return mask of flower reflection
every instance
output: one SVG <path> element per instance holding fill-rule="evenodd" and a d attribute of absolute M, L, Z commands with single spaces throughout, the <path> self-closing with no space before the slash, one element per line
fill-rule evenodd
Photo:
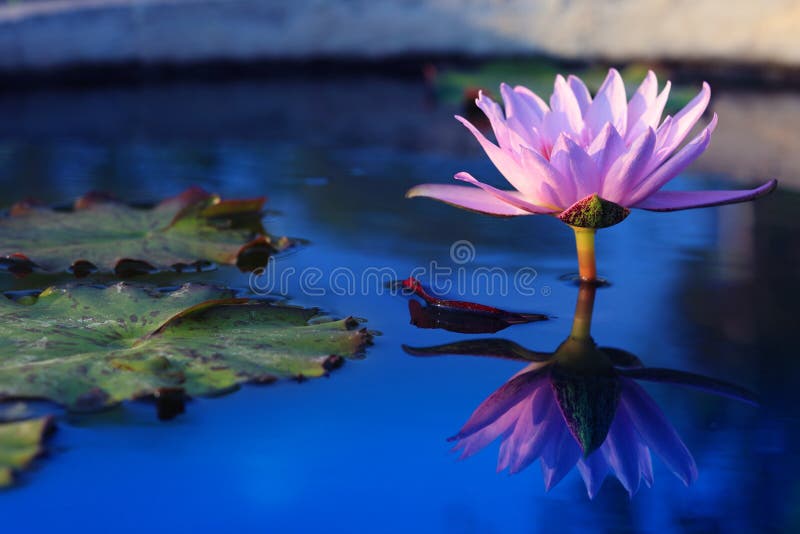
<path fill-rule="evenodd" d="M 651 450 L 661 457 L 672 471 L 688 486 L 697 476 L 697 469 L 691 454 L 659 408 L 637 383 L 623 377 L 583 377 L 564 374 L 556 366 L 527 370 L 513 378 L 481 404 L 458 434 L 452 438 L 465 459 L 498 438 L 502 439 L 497 469 L 517 473 L 540 458 L 547 490 L 554 486 L 577 464 L 590 497 L 594 497 L 609 472 L 615 475 L 631 496 L 639 489 L 642 479 L 649 487 L 653 481 Z"/>
<path fill-rule="evenodd" d="M 688 486 L 697 478 L 697 467 L 690 452 L 661 410 L 635 379 L 672 383 L 701 389 L 754 404 L 753 394 L 743 388 L 703 376 L 667 369 L 645 368 L 637 357 L 623 350 L 597 346 L 589 334 L 595 290 L 594 285 L 582 284 L 570 336 L 552 353 L 530 351 L 512 342 L 500 339 L 473 340 L 427 348 L 404 347 L 411 355 L 426 356 L 446 354 L 463 354 L 509 358 L 529 362 L 527 366 L 481 403 L 460 431 L 451 438 L 463 458 L 471 456 L 497 439 L 501 441 L 497 471 L 508 470 L 513 475 L 540 459 L 546 490 L 554 487 L 576 464 L 591 498 L 595 497 L 608 474 L 613 474 L 632 497 L 644 482 L 649 487 L 653 482 L 652 453 L 659 457 L 674 474 Z"/>

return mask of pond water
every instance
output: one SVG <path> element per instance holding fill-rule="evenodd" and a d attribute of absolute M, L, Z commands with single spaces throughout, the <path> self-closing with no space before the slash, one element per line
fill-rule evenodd
<path fill-rule="evenodd" d="M 272 268 L 286 283 L 275 288 L 294 303 L 368 319 L 368 327 L 381 332 L 363 360 L 353 360 L 324 379 L 246 387 L 222 398 L 193 400 L 178 418 L 159 422 L 152 405 L 136 402 L 96 415 L 60 415 L 50 454 L 16 487 L 0 495 L 3 532 L 241 531 L 246 532 L 581 532 L 589 528 L 602 531 L 707 532 L 787 531 L 800 528 L 800 434 L 797 406 L 796 306 L 800 295 L 800 226 L 796 217 L 798 193 L 788 186 L 755 203 L 665 214 L 635 211 L 626 222 L 598 234 L 598 261 L 601 274 L 613 283 L 597 292 L 592 335 L 599 343 L 636 353 L 646 365 L 701 373 L 746 386 L 759 394 L 760 408 L 670 385 L 643 383 L 694 455 L 700 478 L 687 489 L 654 454 L 654 485 L 630 497 L 613 476 L 591 501 L 576 469 L 547 493 L 538 464 L 512 476 L 496 472 L 497 443 L 460 462 L 448 442 L 482 401 L 525 365 L 515 361 L 464 356 L 414 358 L 401 345 L 426 346 L 480 337 L 501 337 L 539 351 L 553 351 L 569 333 L 578 288 L 561 277 L 576 270 L 571 231 L 553 218 L 491 219 L 425 200 L 404 200 L 405 189 L 422 182 L 446 182 L 460 169 L 481 176 L 497 176 L 471 137 L 451 118 L 456 109 L 435 103 L 421 82 L 373 77 L 317 81 L 294 79 L 0 95 L 0 178 L 3 207 L 28 196 L 61 205 L 89 190 L 104 190 L 133 201 L 153 201 L 195 184 L 228 197 L 269 196 L 266 224 L 271 233 L 307 238 L 310 243 L 277 258 Z M 331 272 L 345 267 L 358 278 L 372 268 L 403 278 L 433 263 L 470 276 L 480 268 L 534 269 L 533 296 L 487 284 L 450 295 L 507 309 L 551 315 L 551 320 L 513 326 L 496 334 L 463 334 L 411 325 L 408 298 L 391 294 L 375 279 L 353 292 L 331 290 Z M 700 174 L 686 174 L 674 182 L 680 188 L 740 187 L 747 179 L 707 163 Z M 248 288 L 250 277 L 229 267 L 187 277 Z M 54 279 L 35 275 L 20 279 L 0 277 L 3 290 L 42 287 Z M 452 260 L 451 245 L 468 241 L 469 261 Z M 174 286 L 176 277 L 158 274 L 149 281 Z M 300 277 L 312 267 L 323 276 L 316 282 Z"/>

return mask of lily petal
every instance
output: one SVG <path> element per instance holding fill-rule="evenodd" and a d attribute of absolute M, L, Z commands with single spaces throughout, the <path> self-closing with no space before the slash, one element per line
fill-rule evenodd
<path fill-rule="evenodd" d="M 628 110 L 626 136 L 627 139 L 633 139 L 633 129 L 643 115 L 653 104 L 656 99 L 657 91 L 657 78 L 653 71 L 649 70 L 646 76 L 632 97 L 628 105 Z"/>
<path fill-rule="evenodd" d="M 570 205 L 573 199 L 569 198 L 563 198 L 559 193 L 560 189 L 563 193 L 563 184 L 565 179 L 557 169 L 546 159 L 536 151 L 522 149 L 522 165 L 528 175 L 533 179 L 539 182 L 541 189 L 539 193 L 541 197 L 542 203 L 551 204 L 563 209 Z"/>
<path fill-rule="evenodd" d="M 592 453 L 587 458 L 583 458 L 578 461 L 578 469 L 583 479 L 586 486 L 589 498 L 593 499 L 599 491 L 609 471 L 609 467 L 602 450 L 598 449 Z"/>
<path fill-rule="evenodd" d="M 568 137 L 564 134 L 560 134 L 554 144 L 553 144 L 549 160 L 552 167 L 558 171 L 562 179 L 558 186 L 559 197 L 567 204 L 571 200 L 573 204 L 576 199 L 580 198 L 577 194 L 578 190 L 575 182 L 570 164 Z"/>
<path fill-rule="evenodd" d="M 627 206 L 635 206 L 654 193 L 675 177 L 704 152 L 710 143 L 711 135 L 717 124 L 717 116 L 715 113 L 708 126 L 689 143 L 673 156 L 654 171 L 641 180 L 632 190 L 623 204 Z"/>
<path fill-rule="evenodd" d="M 491 395 L 476 409 L 467 422 L 458 433 L 448 440 L 461 440 L 475 433 L 495 421 L 512 407 L 523 401 L 538 387 L 543 379 L 541 369 L 520 375 L 506 383 Z"/>
<path fill-rule="evenodd" d="M 470 174 L 466 172 L 460 172 L 455 175 L 456 179 L 472 184 L 495 196 L 500 200 L 527 212 L 541 214 L 555 213 L 554 209 L 541 206 L 532 203 L 526 200 L 523 195 L 518 194 L 514 191 L 504 191 L 479 181 Z"/>
<path fill-rule="evenodd" d="M 533 426 L 528 426 L 527 435 L 520 433 L 522 439 L 518 439 L 513 443 L 507 443 L 514 451 L 509 450 L 505 457 L 509 459 L 508 467 L 510 474 L 515 474 L 523 470 L 539 458 L 547 444 L 554 439 L 558 439 L 559 433 L 563 426 L 563 421 L 555 401 L 553 390 L 547 383 L 537 389 L 530 401 L 531 411 L 522 415 L 529 418 Z"/>
<path fill-rule="evenodd" d="M 620 75 L 616 69 L 611 69 L 586 113 L 585 120 L 593 136 L 599 134 L 606 122 L 611 122 L 617 130 L 623 137 L 627 126 L 627 101 L 624 84 Z"/>
<path fill-rule="evenodd" d="M 653 211 L 672 211 L 737 203 L 754 200 L 768 194 L 777 187 L 777 180 L 773 179 L 755 189 L 745 190 L 681 191 L 658 191 L 632 207 Z"/>
<path fill-rule="evenodd" d="M 534 150 L 529 150 L 524 148 L 521 150 L 522 160 L 522 167 L 525 171 L 525 174 L 538 184 L 537 197 L 542 204 L 557 207 L 563 209 L 568 206 L 571 199 L 563 199 L 559 196 L 558 192 L 564 182 L 564 178 L 558 170 L 554 167 L 540 154 Z"/>
<path fill-rule="evenodd" d="M 528 198 L 536 198 L 536 188 L 532 181 L 526 176 L 518 162 L 508 153 L 490 141 L 473 125 L 468 120 L 456 115 L 456 119 L 460 121 L 475 137 L 490 159 L 495 166 L 510 184 Z"/>
<path fill-rule="evenodd" d="M 626 192 L 630 190 L 631 185 L 639 182 L 651 160 L 655 146 L 656 136 L 652 129 L 648 129 L 644 134 L 634 141 L 629 150 L 615 161 L 606 174 L 602 186 L 602 197 L 613 202 L 620 203 L 624 201 Z"/>
<path fill-rule="evenodd" d="M 560 436 L 556 435 L 551 436 L 548 442 L 545 446 L 541 456 L 541 464 L 544 477 L 545 487 L 548 492 L 563 479 L 576 464 L 581 457 L 581 452 L 580 447 L 577 442 L 564 424 L 558 426 Z"/>
<path fill-rule="evenodd" d="M 638 448 L 639 440 L 632 422 L 624 405 L 620 404 L 617 408 L 616 414 L 603 449 L 607 461 L 624 487 L 631 496 L 637 492 L 640 484 L 640 464 L 638 454 Z"/>
<path fill-rule="evenodd" d="M 568 116 L 565 112 L 558 110 L 552 110 L 544 116 L 541 132 L 543 135 L 543 148 L 547 151 L 551 152 L 551 159 L 554 148 L 560 136 L 574 136 L 575 134 L 570 125 Z"/>
<path fill-rule="evenodd" d="M 637 445 L 639 460 L 639 467 L 642 479 L 648 487 L 652 487 L 654 480 L 652 464 L 652 460 L 649 448 L 643 443 L 640 440 Z"/>
<path fill-rule="evenodd" d="M 704 81 L 701 91 L 680 111 L 673 118 L 671 126 L 665 133 L 665 137 L 659 139 L 660 143 L 659 151 L 663 151 L 668 154 L 675 150 L 683 141 L 705 111 L 710 101 L 710 86 Z"/>
<path fill-rule="evenodd" d="M 523 412 L 529 409 L 528 405 L 524 402 L 520 402 L 509 409 L 494 421 L 466 438 L 459 440 L 453 448 L 454 451 L 461 451 L 460 460 L 466 459 L 475 454 L 494 441 L 499 438 L 505 440 L 515 430 L 517 421 Z"/>
<path fill-rule="evenodd" d="M 514 93 L 520 96 L 520 102 L 528 106 L 539 118 L 541 120 L 549 108 L 545 101 L 535 93 L 526 87 L 518 85 L 514 87 Z"/>
<path fill-rule="evenodd" d="M 508 150 L 512 150 L 510 135 L 510 128 L 507 126 L 502 108 L 484 93 L 481 91 L 478 98 L 475 101 L 476 106 L 484 113 L 489 120 L 494 134 L 501 149 Z"/>
<path fill-rule="evenodd" d="M 507 84 L 503 83 L 500 89 L 504 101 L 505 107 L 506 122 L 510 130 L 514 131 L 530 148 L 537 151 L 541 150 L 541 141 L 539 131 L 537 127 L 541 125 L 541 122 L 544 112 L 536 106 L 526 102 L 524 97 L 517 93 Z"/>
<path fill-rule="evenodd" d="M 485 214 L 504 217 L 528 215 L 533 213 L 521 209 L 500 199 L 493 195 L 478 188 L 465 186 L 445 184 L 424 184 L 413 187 L 406 194 L 406 198 L 427 197 L 461 208 Z M 515 192 L 509 192 L 510 195 L 522 195 Z"/>
<path fill-rule="evenodd" d="M 552 398 L 542 400 L 548 393 L 552 396 L 552 392 L 545 392 L 551 388 L 544 386 L 537 389 L 538 397 L 532 398 L 529 404 L 532 411 L 523 414 L 517 424 L 518 435 L 511 436 L 516 440 L 506 443 L 510 448 L 507 455 L 509 474 L 516 474 L 525 469 L 541 456 L 543 449 L 549 441 L 557 437 L 561 422 L 557 411 L 553 405 Z"/>
<path fill-rule="evenodd" d="M 583 115 L 585 114 L 592 100 L 589 90 L 581 79 L 573 75 L 569 75 L 567 81 L 575 96 L 577 102 Z"/>
<path fill-rule="evenodd" d="M 663 413 L 649 395 L 637 384 L 631 380 L 623 378 L 621 382 L 622 390 L 620 401 L 626 408 L 636 429 L 648 447 L 659 455 L 673 473 L 688 486 L 697 478 L 697 467 L 691 454 Z"/>
<path fill-rule="evenodd" d="M 671 90 L 671 82 L 667 81 L 664 88 L 658 96 L 653 104 L 651 104 L 639 120 L 639 124 L 644 128 L 650 127 L 655 129 L 658 126 Z M 632 137 L 635 137 L 635 132 Z"/>
<path fill-rule="evenodd" d="M 630 141 L 637 138 L 648 128 L 656 129 L 658 126 L 671 89 L 671 82 L 667 81 L 664 88 L 647 106 L 635 120 L 630 120 L 630 109 L 629 116 L 628 130 L 625 138 Z"/>
<path fill-rule="evenodd" d="M 574 93 L 567 83 L 563 76 L 557 75 L 554 87 L 554 91 L 551 97 L 550 102 L 552 112 L 564 112 L 570 133 L 577 136 L 583 129 L 583 121 L 581 109 Z"/>
<path fill-rule="evenodd" d="M 599 192 L 601 182 L 597 167 L 593 159 L 574 141 L 569 137 L 562 134 L 558 139 L 551 158 L 551 162 L 560 172 L 564 176 L 571 179 L 575 186 L 575 192 L 576 198 L 583 198 L 591 194 Z"/>
<path fill-rule="evenodd" d="M 611 123 L 606 123 L 599 135 L 593 141 L 586 152 L 594 159 L 599 172 L 604 177 L 610 168 L 617 160 L 621 156 L 628 150 L 623 139 Z"/>
<path fill-rule="evenodd" d="M 505 469 L 509 469 L 510 473 L 513 467 L 519 460 L 520 444 L 529 436 L 533 433 L 533 427 L 531 415 L 532 404 L 526 399 L 520 403 L 521 409 L 518 413 L 518 417 L 515 422 L 512 432 L 502 441 L 498 457 L 498 461 L 497 468 L 499 472 Z"/>

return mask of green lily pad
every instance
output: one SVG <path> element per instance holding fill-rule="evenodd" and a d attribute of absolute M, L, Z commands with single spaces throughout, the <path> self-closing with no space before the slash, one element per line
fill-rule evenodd
<path fill-rule="evenodd" d="M 267 383 L 283 377 L 301 378 L 322 376 L 346 359 L 360 355 L 372 336 L 353 319 L 327 320 L 317 317 L 317 310 L 240 298 L 231 290 L 189 283 L 174 291 L 164 292 L 148 286 L 120 283 L 107 287 L 76 285 L 47 289 L 31 302 L 0 298 L 0 345 L 6 348 L 0 359 L 0 398 L 48 399 L 76 411 L 98 410 L 128 399 L 155 397 L 178 390 L 190 396 L 220 394 L 234 389 L 245 382 Z"/>
<path fill-rule="evenodd" d="M 43 452 L 42 445 L 43 440 L 53 427 L 53 417 L 44 417 L 36 419 L 0 424 L 0 489 L 13 484 L 15 473 L 28 467 L 33 460 Z"/>
<path fill-rule="evenodd" d="M 264 199 L 226 200 L 197 188 L 190 188 L 181 194 L 165 200 L 150 209 L 135 208 L 102 195 L 90 194 L 77 200 L 72 211 L 59 211 L 26 203 L 20 203 L 12 207 L 9 216 L 0 219 L 0 261 L 12 272 L 23 275 L 35 270 L 50 272 L 73 271 L 78 277 L 96 271 L 116 273 L 120 275 L 167 269 L 183 269 L 211 263 L 234 264 L 246 269 L 265 265 L 270 254 L 290 246 L 287 238 L 278 239 L 266 234 L 259 221 Z"/>

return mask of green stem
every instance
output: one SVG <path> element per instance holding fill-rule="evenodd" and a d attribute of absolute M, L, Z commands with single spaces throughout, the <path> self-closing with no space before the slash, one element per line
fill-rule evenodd
<path fill-rule="evenodd" d="M 579 270 L 579 275 L 581 280 L 587 282 L 597 282 L 597 274 L 595 256 L 595 239 L 596 229 L 571 226 L 575 234 L 576 246 L 578 258 Z"/>
<path fill-rule="evenodd" d="M 589 339 L 596 291 L 596 285 L 592 283 L 581 283 L 579 290 L 573 322 L 570 337 L 576 339 Z"/>

